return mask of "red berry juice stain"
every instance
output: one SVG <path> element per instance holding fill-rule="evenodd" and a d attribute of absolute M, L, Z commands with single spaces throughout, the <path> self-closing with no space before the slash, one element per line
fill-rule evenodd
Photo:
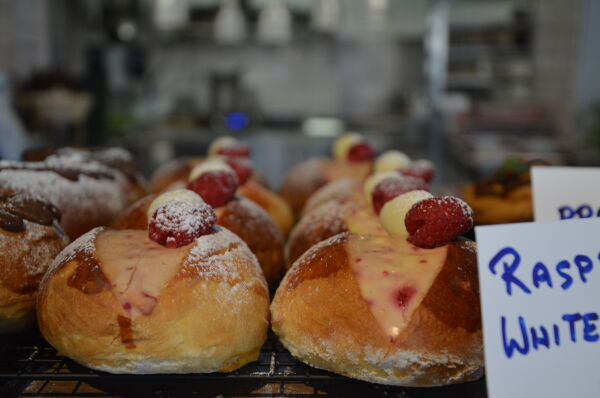
<path fill-rule="evenodd" d="M 394 299 L 396 303 L 402 310 L 406 309 L 410 301 L 416 292 L 416 290 L 411 286 L 405 286 L 398 290 L 394 295 Z"/>

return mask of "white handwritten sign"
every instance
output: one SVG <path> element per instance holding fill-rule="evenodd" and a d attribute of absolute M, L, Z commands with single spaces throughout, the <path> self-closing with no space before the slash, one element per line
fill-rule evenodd
<path fill-rule="evenodd" d="M 531 171 L 534 212 L 535 221 L 551 221 L 565 219 L 600 217 L 600 168 L 576 167 L 534 166 Z"/>
<path fill-rule="evenodd" d="M 476 227 L 486 369 L 488 393 L 491 398 L 570 397 L 600 397 L 600 320 L 600 218 L 592 218 L 539 223 L 526 223 Z"/>

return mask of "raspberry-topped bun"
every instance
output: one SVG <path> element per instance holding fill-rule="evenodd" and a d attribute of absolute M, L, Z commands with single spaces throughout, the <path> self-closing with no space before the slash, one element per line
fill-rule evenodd
<path fill-rule="evenodd" d="M 127 183 L 123 174 L 113 168 L 107 167 L 99 162 L 89 161 L 77 154 L 69 156 L 51 156 L 41 162 L 22 162 L 0 161 L 0 195 L 9 195 L 15 193 L 22 193 L 34 195 L 56 206 L 62 213 L 60 224 L 65 233 L 73 239 L 95 227 L 109 224 L 119 212 L 123 210 L 129 202 L 130 196 L 125 187 Z"/>
<path fill-rule="evenodd" d="M 224 136 L 214 140 L 209 147 L 208 152 L 208 156 L 213 156 L 218 155 L 230 157 L 235 157 L 246 158 L 250 156 L 251 151 L 249 145 L 232 137 L 228 136 Z"/>
<path fill-rule="evenodd" d="M 31 195 L 15 194 L 15 195 L 0 197 L 0 332 L 14 331 L 35 325 L 35 301 L 39 282 L 54 258 L 68 243 L 68 239 L 59 226 L 60 212 L 52 205 Z"/>
<path fill-rule="evenodd" d="M 178 189 L 184 187 L 183 182 L 187 183 L 190 173 L 194 167 L 208 159 L 219 159 L 226 162 L 237 173 L 240 184 L 244 184 L 248 180 L 252 180 L 268 189 L 268 185 L 263 177 L 252 169 L 252 164 L 249 159 L 250 153 L 250 149 L 249 145 L 232 137 L 221 137 L 214 140 L 208 148 L 207 157 L 194 157 L 178 158 L 164 164 L 155 170 L 151 179 L 151 191 L 155 193 L 160 193 L 169 189 Z"/>
<path fill-rule="evenodd" d="M 266 336 L 269 316 L 268 307 L 269 300 L 267 286 L 256 258 L 241 239 L 223 227 L 211 226 L 214 219 L 201 200 L 172 199 L 158 205 L 152 217 L 149 230 L 116 230 L 97 228 L 72 243 L 55 260 L 42 282 L 38 299 L 38 322 L 43 335 L 61 353 L 89 367 L 114 373 L 188 373 L 230 371 L 256 359 Z M 153 229 L 176 240 L 173 245 L 168 239 L 154 241 Z"/>
<path fill-rule="evenodd" d="M 305 207 L 305 213 L 292 231 L 286 245 L 286 257 L 289 266 L 308 249 L 317 243 L 341 232 L 349 232 L 361 235 L 379 235 L 386 234 L 382 226 L 378 215 L 381 208 L 386 202 L 401 194 L 415 190 L 428 190 L 427 184 L 422 179 L 418 178 L 403 176 L 395 172 L 383 172 L 375 174 L 367 179 L 364 184 L 351 178 L 347 178 L 334 181 L 317 190 L 309 199 Z"/>
<path fill-rule="evenodd" d="M 364 180 L 371 172 L 374 152 L 369 143 L 361 136 L 354 133 L 342 135 L 333 144 L 334 159 L 316 158 L 310 159 L 295 166 L 287 175 L 282 183 L 280 194 L 288 203 L 296 215 L 300 214 L 308 198 L 317 190 L 329 182 L 346 177 L 350 177 L 360 181 Z"/>
<path fill-rule="evenodd" d="M 239 236 L 256 256 L 270 286 L 276 286 L 285 271 L 284 250 L 284 238 L 278 227 L 269 215 L 260 207 L 251 201 L 239 195 L 235 195 L 224 205 L 214 208 L 217 224 L 226 228 Z M 167 191 L 159 196 L 151 195 L 141 199 L 133 204 L 120 214 L 113 225 L 115 229 L 147 229 L 149 221 L 159 206 L 163 204 L 165 200 L 171 200 L 175 198 L 192 201 L 200 198 L 197 194 L 189 190 Z"/>
<path fill-rule="evenodd" d="M 271 216 L 286 237 L 294 224 L 294 217 L 287 203 L 280 197 L 268 189 L 260 177 L 254 171 L 251 162 L 245 158 L 235 158 L 220 156 L 215 156 L 208 159 L 190 159 L 171 162 L 157 171 L 153 180 L 153 191 L 159 193 L 170 190 L 187 188 L 190 183 L 190 175 L 195 167 L 200 167 L 205 162 L 225 164 L 235 172 L 240 185 L 236 193 L 242 195 L 262 208 Z"/>
<path fill-rule="evenodd" d="M 304 208 L 306 212 L 292 230 L 286 245 L 286 256 L 288 267 L 306 251 L 314 245 L 330 237 L 343 232 L 350 232 L 369 235 L 381 235 L 385 234 L 378 217 L 364 197 L 361 183 L 351 178 L 346 178 L 331 182 L 318 190 L 309 200 Z"/>
<path fill-rule="evenodd" d="M 345 232 L 318 243 L 297 259 L 282 281 L 271 304 L 272 326 L 280 340 L 294 356 L 312 366 L 370 382 L 408 386 L 437 386 L 475 380 L 483 376 L 483 351 L 475 243 L 457 238 L 468 220 L 460 202 L 446 198 L 430 200 L 429 196 L 412 191 L 401 195 L 385 204 L 381 213 L 382 223 L 394 234 L 362 235 Z M 435 222 L 441 217 L 454 228 L 452 234 Z M 403 235 L 395 224 L 405 225 L 411 232 Z M 415 238 L 419 245 L 413 245 L 407 236 Z M 384 223 L 383 217 L 393 217 Z"/>
<path fill-rule="evenodd" d="M 235 171 L 224 162 L 217 160 L 209 160 L 198 165 L 191 171 L 188 180 L 187 189 L 194 191 L 199 195 L 210 205 L 214 207 L 222 206 L 231 200 L 240 184 L 239 180 Z"/>

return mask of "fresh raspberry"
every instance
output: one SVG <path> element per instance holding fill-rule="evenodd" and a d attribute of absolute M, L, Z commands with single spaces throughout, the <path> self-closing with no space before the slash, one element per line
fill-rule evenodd
<path fill-rule="evenodd" d="M 240 185 L 243 185 L 253 173 L 253 168 L 252 163 L 249 159 L 245 158 L 228 157 L 225 161 L 235 172 L 238 178 Z"/>
<path fill-rule="evenodd" d="M 429 189 L 428 185 L 424 180 L 420 178 L 400 175 L 386 178 L 376 185 L 372 192 L 372 201 L 374 210 L 378 215 L 382 208 L 387 202 L 404 193 L 416 190 L 423 190 L 428 191 Z"/>
<path fill-rule="evenodd" d="M 435 168 L 432 162 L 423 159 L 412 162 L 398 171 L 402 174 L 402 175 L 421 178 L 428 183 L 432 180 L 435 172 Z"/>
<path fill-rule="evenodd" d="M 351 147 L 348 151 L 347 158 L 348 162 L 357 162 L 368 161 L 374 158 L 374 151 L 372 147 L 366 142 L 359 142 Z"/>
<path fill-rule="evenodd" d="M 206 203 L 197 204 L 176 200 L 172 200 L 159 207 L 154 213 L 148 228 L 150 239 L 160 244 L 169 248 L 175 248 L 187 245 L 191 243 L 197 238 L 210 232 L 217 218 L 212 208 Z"/>
<path fill-rule="evenodd" d="M 473 226 L 473 211 L 465 202 L 458 198 L 446 196 L 441 198 L 432 198 L 423 200 L 412 206 L 405 218 L 405 225 L 409 234 L 408 241 L 414 245 L 423 248 L 433 248 L 445 245 L 460 235 L 470 230 Z"/>
<path fill-rule="evenodd" d="M 187 189 L 191 190 L 201 196 L 204 201 L 213 207 L 219 207 L 224 205 L 231 200 L 240 184 L 238 178 L 234 172 L 230 170 L 211 170 L 203 173 L 193 180 L 188 183 Z"/>
<path fill-rule="evenodd" d="M 250 147 L 246 144 L 241 142 L 235 145 L 223 147 L 217 150 L 217 154 L 229 157 L 240 157 L 244 158 L 250 156 Z"/>

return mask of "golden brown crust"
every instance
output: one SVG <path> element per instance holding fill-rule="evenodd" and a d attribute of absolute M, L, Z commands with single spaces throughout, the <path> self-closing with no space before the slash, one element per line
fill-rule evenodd
<path fill-rule="evenodd" d="M 323 167 L 323 163 L 327 160 L 318 158 L 308 160 L 297 165 L 288 173 L 281 184 L 280 195 L 290 206 L 294 214 L 299 215 L 304 205 L 312 193 L 328 182 Z"/>
<path fill-rule="evenodd" d="M 62 353 L 87 366 L 115 373 L 176 373 L 209 372 L 231 370 L 257 358 L 259 350 L 265 339 L 268 325 L 268 294 L 265 281 L 254 257 L 243 242 L 222 228 L 215 236 L 209 236 L 210 244 L 203 248 L 199 243 L 191 244 L 188 256 L 180 265 L 177 273 L 158 295 L 156 306 L 146 315 L 128 316 L 108 283 L 95 284 L 98 288 L 86 290 L 87 283 L 75 284 L 68 282 L 80 278 L 80 282 L 93 279 L 103 280 L 102 265 L 93 265 L 98 257 L 95 253 L 96 242 L 102 235 L 102 231 L 93 231 L 62 253 L 42 282 L 38 303 L 38 320 L 43 336 Z M 81 272 L 82 268 L 86 269 L 93 272 Z"/>
<path fill-rule="evenodd" d="M 238 235 L 248 246 L 252 252 L 256 255 L 267 280 L 270 286 L 276 286 L 285 271 L 284 248 L 284 238 L 278 227 L 267 213 L 253 202 L 240 196 L 236 197 L 224 206 L 215 209 L 218 218 L 217 223 Z M 147 212 L 150 205 L 157 195 L 149 195 L 136 202 L 126 209 L 115 221 L 112 226 L 116 229 L 147 229 Z"/>
<path fill-rule="evenodd" d="M 150 205 L 158 195 L 156 194 L 152 194 L 144 197 L 133 203 L 117 216 L 111 225 L 111 227 L 119 230 L 130 229 L 142 230 L 147 229 L 148 221 L 147 213 Z"/>
<path fill-rule="evenodd" d="M 372 169 L 372 162 L 363 162 L 351 163 L 319 158 L 315 158 L 301 163 L 294 167 L 285 178 L 281 187 L 280 194 L 290 205 L 295 215 L 301 214 L 303 208 L 311 196 L 322 187 L 329 182 L 335 181 L 344 178 L 351 178 L 357 181 L 362 181 L 369 175 Z"/>
<path fill-rule="evenodd" d="M 187 181 L 189 174 L 194 167 L 196 165 L 202 162 L 204 158 L 178 158 L 180 159 L 175 159 L 162 165 L 154 171 L 150 181 L 150 188 L 152 193 L 160 193 L 176 181 Z"/>
<path fill-rule="evenodd" d="M 349 202 L 341 205 L 334 201 L 331 201 L 320 206 L 305 214 L 296 225 L 290 234 L 289 238 L 286 245 L 286 251 L 287 267 L 289 268 L 300 256 L 314 245 L 330 237 L 349 230 L 346 221 L 347 217 L 353 212 L 356 207 L 355 203 Z"/>
<path fill-rule="evenodd" d="M 287 203 L 280 197 L 266 188 L 251 180 L 250 180 L 238 188 L 237 193 L 252 201 L 265 210 L 272 218 L 286 237 L 293 227 L 294 221 L 293 213 Z"/>
<path fill-rule="evenodd" d="M 340 234 L 313 247 L 298 260 L 282 281 L 271 306 L 273 329 L 287 348 L 298 358 L 312 365 L 371 382 L 411 386 L 432 386 L 469 381 L 481 377 L 483 368 L 482 345 L 474 250 L 466 243 L 451 243 L 445 265 L 399 337 L 392 341 L 381 329 L 362 296 L 355 276 L 348 262 L 348 256 L 344 255 L 349 235 Z M 449 303 L 453 304 L 451 314 L 458 313 L 457 320 L 451 320 L 445 312 Z M 461 297 L 457 300 L 454 296 L 457 291 Z M 459 287 L 447 286 L 458 282 Z"/>
<path fill-rule="evenodd" d="M 470 205 L 474 212 L 475 222 L 478 225 L 524 222 L 533 220 L 533 212 L 531 190 L 531 185 L 525 185 L 517 187 L 509 191 L 505 196 L 488 194 L 480 195 L 476 193 L 475 185 L 471 185 L 466 187 L 463 193 L 463 199 Z"/>
<path fill-rule="evenodd" d="M 0 331 L 15 330 L 23 326 L 22 321 L 26 320 L 25 324 L 32 324 L 28 321 L 34 320 L 35 302 L 38 286 L 49 265 L 54 258 L 68 243 L 68 237 L 55 225 L 46 226 L 26 221 L 26 230 L 16 233 L 0 229 Z"/>
<path fill-rule="evenodd" d="M 269 286 L 276 286 L 285 272 L 284 249 L 284 238 L 282 232 L 267 213 L 255 203 L 242 197 L 238 197 L 219 208 L 215 209 L 218 218 L 217 223 L 238 235 L 256 256 L 264 273 Z"/>
<path fill-rule="evenodd" d="M 362 195 L 362 182 L 349 177 L 345 177 L 328 183 L 313 193 L 307 201 L 301 213 L 304 215 L 313 210 L 330 201 L 334 201 L 339 203 L 343 203 L 354 200 L 357 195 Z"/>

